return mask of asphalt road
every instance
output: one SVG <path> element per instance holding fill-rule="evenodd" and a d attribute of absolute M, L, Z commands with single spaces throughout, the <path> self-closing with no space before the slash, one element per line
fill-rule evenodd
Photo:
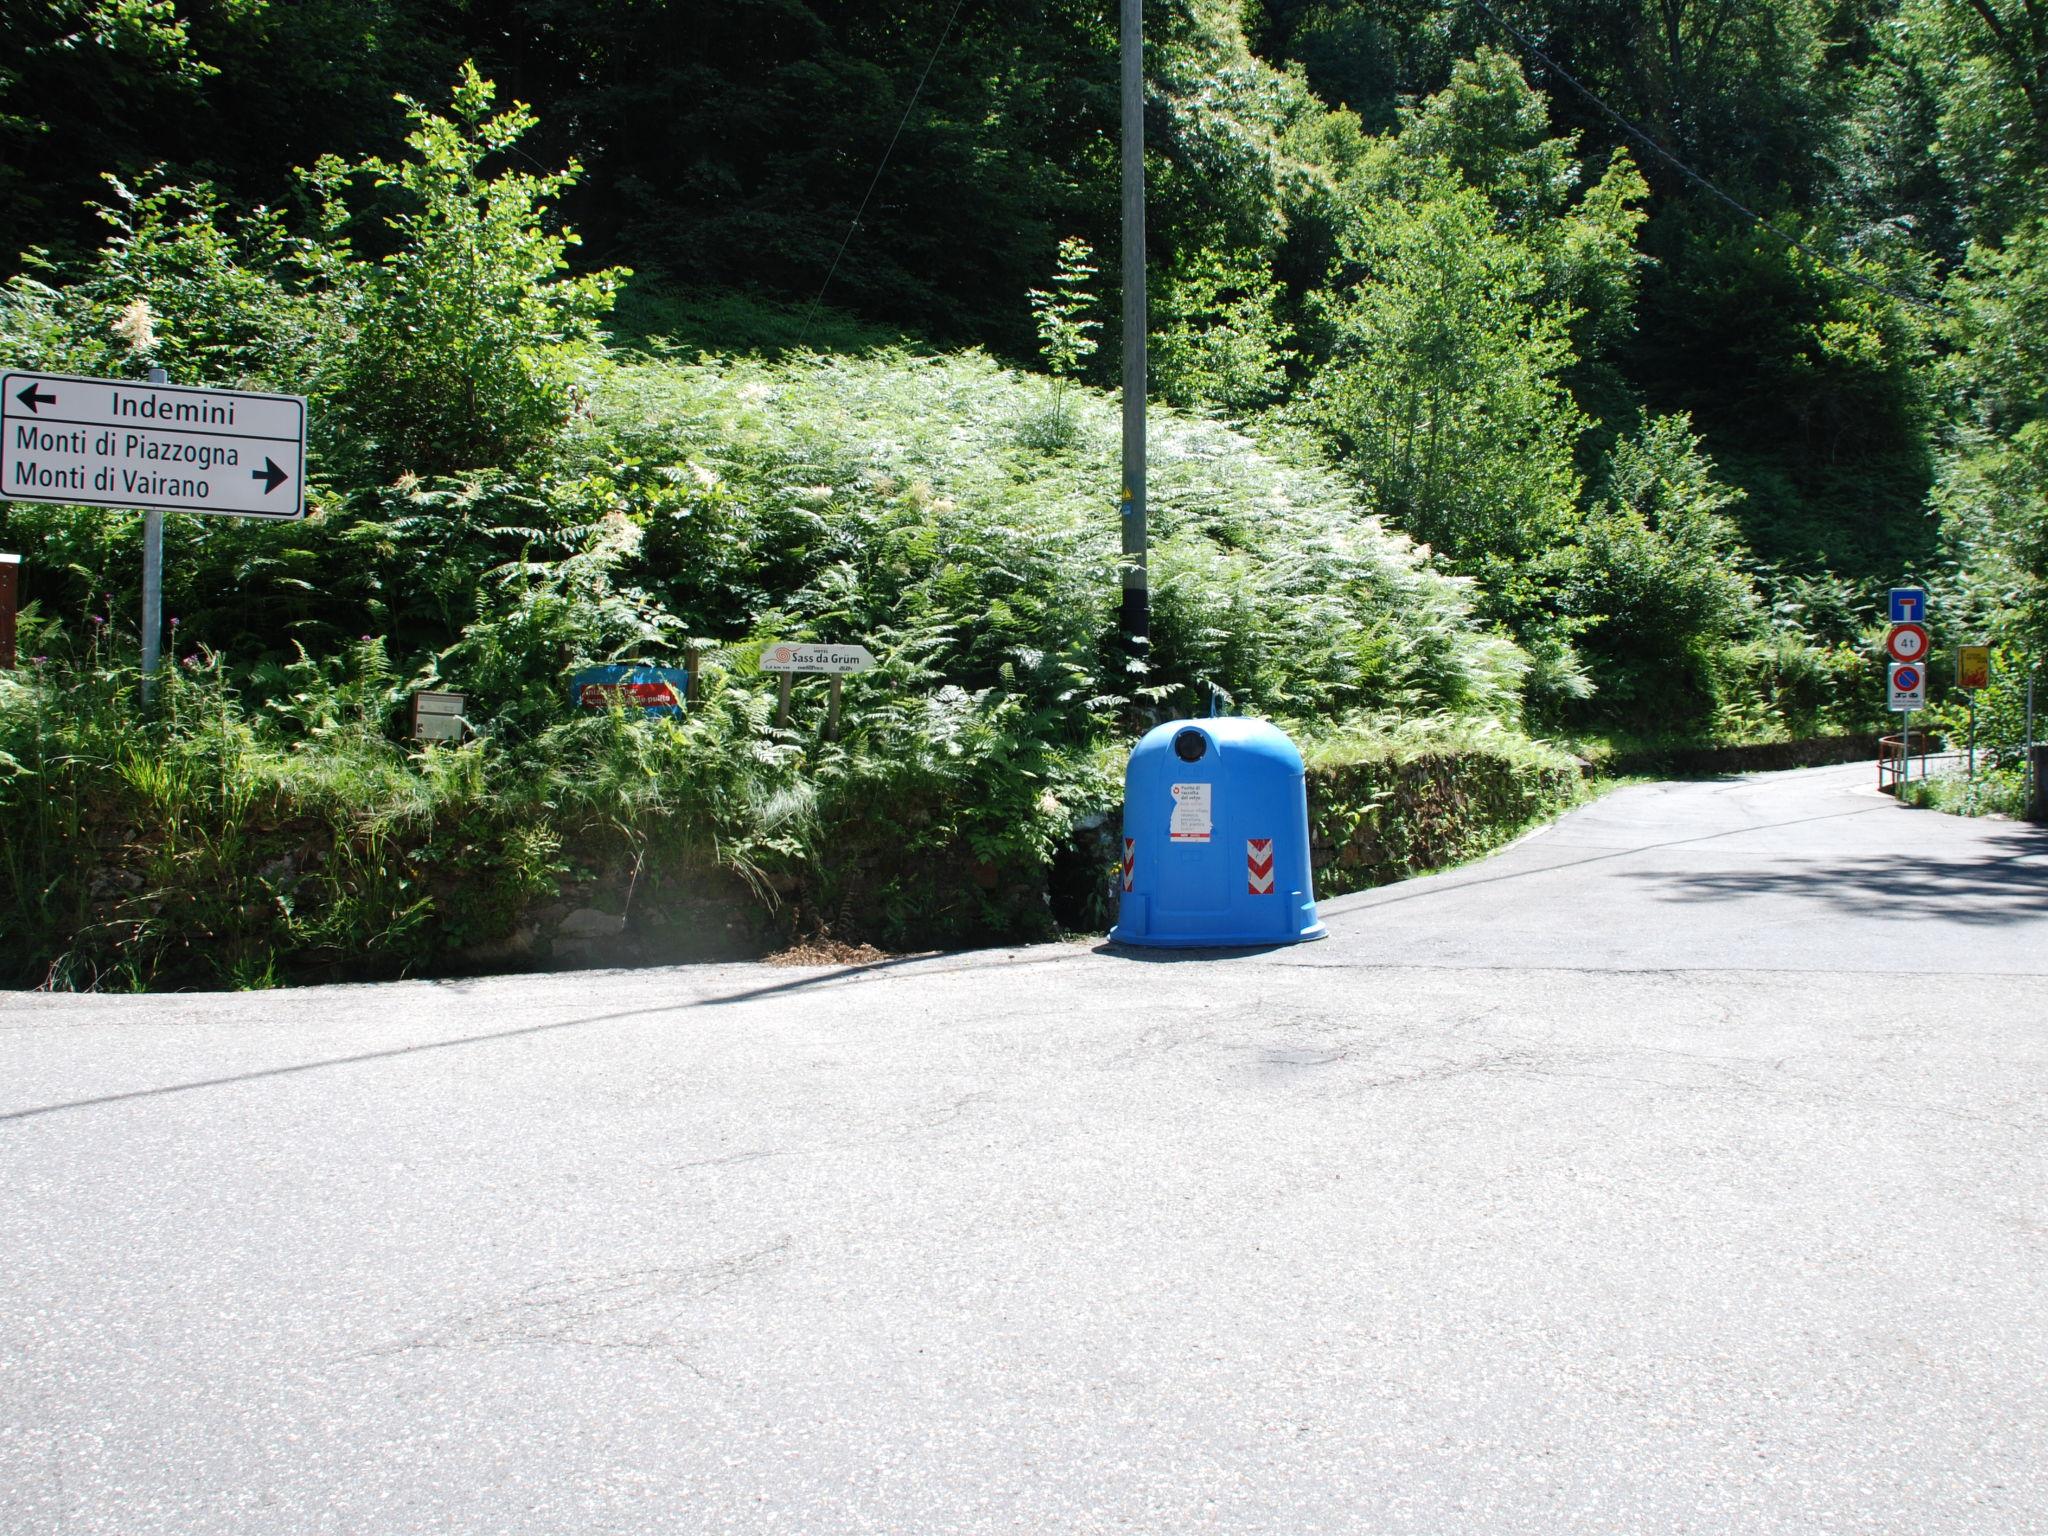
<path fill-rule="evenodd" d="M 2048 1532 L 2048 833 L 1903 811 L 1869 792 L 1867 767 L 1621 791 L 1481 865 L 1325 905 L 1327 942 L 1234 957 L 1146 956 L 1081 944 L 824 971 L 725 967 L 150 999 L 0 996 L 0 1533 L 54 1533 L 1179 1532 Z"/>

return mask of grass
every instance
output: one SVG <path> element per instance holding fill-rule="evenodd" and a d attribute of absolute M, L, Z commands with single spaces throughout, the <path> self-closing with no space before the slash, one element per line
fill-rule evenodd
<path fill-rule="evenodd" d="M 1898 787 L 1900 804 L 1967 817 L 1991 816 L 2018 819 L 2025 815 L 2026 779 L 2022 768 L 1980 769 L 1974 778 L 1955 772 L 1908 780 Z"/>

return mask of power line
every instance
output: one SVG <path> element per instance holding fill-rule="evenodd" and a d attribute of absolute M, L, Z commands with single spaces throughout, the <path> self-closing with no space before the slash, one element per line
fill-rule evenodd
<path fill-rule="evenodd" d="M 1722 203 L 1777 240 L 1839 276 L 1905 304 L 1928 310 L 1941 309 L 1940 303 L 1888 286 L 1847 268 L 1817 248 L 1776 228 L 1769 220 L 1728 193 L 1678 157 L 1614 108 L 1550 57 L 1525 34 L 1483 0 L 1472 0 L 1473 5 L 1507 34 L 1530 56 L 1566 83 L 1645 149 Z"/>
<path fill-rule="evenodd" d="M 800 330 L 797 345 L 801 347 L 824 295 L 856 230 L 900 136 L 920 96 L 937 57 L 949 36 L 964 0 L 955 0 L 947 21 L 929 54 L 917 83 L 844 236 Z"/>

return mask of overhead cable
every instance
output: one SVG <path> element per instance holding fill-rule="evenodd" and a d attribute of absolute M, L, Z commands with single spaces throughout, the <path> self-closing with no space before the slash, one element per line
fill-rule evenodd
<path fill-rule="evenodd" d="M 1777 228 L 1764 216 L 1741 202 L 1666 148 L 1547 55 L 1534 41 L 1484 0 L 1470 0 L 1473 5 L 1513 39 L 1523 51 L 1571 87 L 1635 141 L 1668 166 L 1775 239 L 1837 275 L 1900 302 L 1923 309 L 1938 310 L 1941 306 L 1935 301 L 1878 282 L 1848 268 L 1822 250 Z"/>
<path fill-rule="evenodd" d="M 950 35 L 964 0 L 955 0 L 945 25 L 929 53 L 922 72 L 894 132 L 879 161 L 874 173 L 805 318 L 798 337 L 798 347 L 802 345 L 826 291 L 845 253 L 901 134 L 922 92 L 938 55 Z"/>

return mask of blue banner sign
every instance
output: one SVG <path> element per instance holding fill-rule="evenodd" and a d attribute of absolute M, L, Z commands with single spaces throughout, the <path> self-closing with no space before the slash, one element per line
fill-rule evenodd
<path fill-rule="evenodd" d="M 683 669 L 631 664 L 612 664 L 581 669 L 570 678 L 570 694 L 572 707 L 607 709 L 616 697 L 629 707 L 638 706 L 649 716 L 680 716 L 687 694 L 690 673 Z"/>

